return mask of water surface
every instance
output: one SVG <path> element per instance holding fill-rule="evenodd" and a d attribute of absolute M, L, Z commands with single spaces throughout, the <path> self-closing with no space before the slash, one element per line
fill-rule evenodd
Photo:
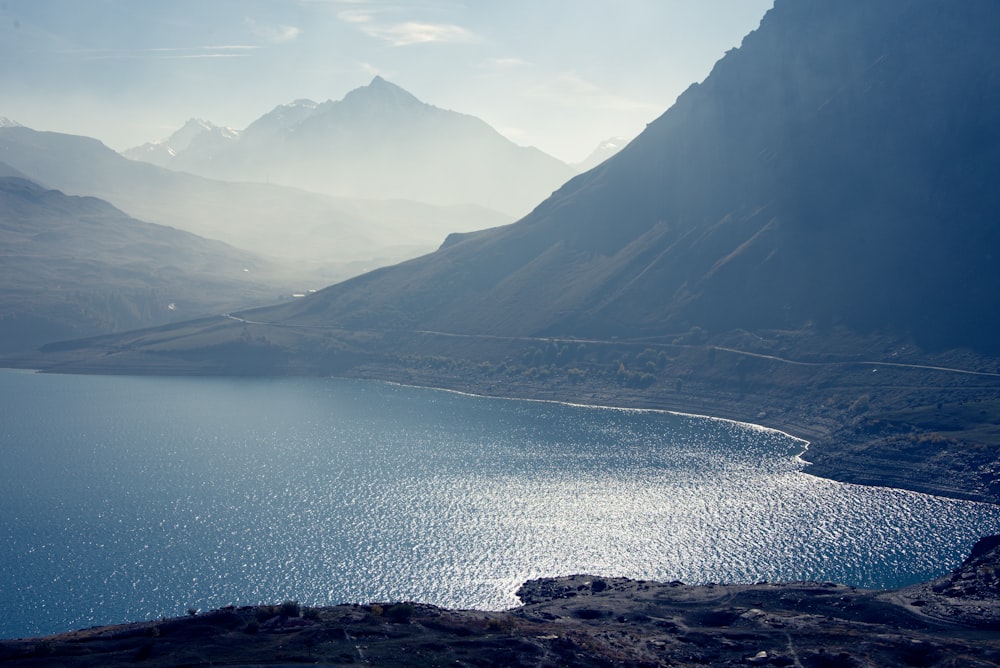
<path fill-rule="evenodd" d="M 894 490 L 840 484 L 803 474 L 802 444 L 778 432 L 717 420 L 660 413 L 481 398 L 377 383 L 323 379 L 253 379 L 57 376 L 0 370 L 0 454 L 0 637 L 35 635 L 85 626 L 184 614 L 184 610 L 295 599 L 313 605 L 378 600 L 417 600 L 450 607 L 502 608 L 517 604 L 513 591 L 527 578 L 583 572 L 695 583 L 816 579 L 870 587 L 898 587 L 943 573 L 957 564 L 979 535 L 1000 532 L 996 507 Z"/>

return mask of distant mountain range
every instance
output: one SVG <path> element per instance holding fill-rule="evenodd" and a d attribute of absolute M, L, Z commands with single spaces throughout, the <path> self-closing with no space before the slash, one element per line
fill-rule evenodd
<path fill-rule="evenodd" d="M 273 303 L 282 297 L 281 282 L 275 275 L 275 267 L 258 256 L 178 230 L 134 220 L 104 201 L 90 197 L 71 197 L 20 178 L 0 176 L 0 353 L 32 348 L 51 341 L 157 325 L 257 304 Z"/>
<path fill-rule="evenodd" d="M 341 100 L 318 103 L 306 99 L 277 107 L 241 131 L 218 127 L 204 121 L 192 120 L 165 141 L 150 143 L 124 152 L 127 157 L 216 179 L 281 184 L 340 197 L 413 200 L 438 205 L 476 205 L 512 215 L 524 215 L 577 172 L 569 166 L 535 148 L 518 147 L 478 118 L 434 107 L 378 76 L 369 85 L 353 90 Z"/>
<path fill-rule="evenodd" d="M 152 142 L 124 151 L 123 155 L 128 158 L 185 171 L 181 166 L 184 162 L 193 163 L 211 159 L 211 155 L 225 149 L 228 144 L 238 139 L 240 132 L 231 128 L 217 126 L 208 121 L 200 119 L 190 119 L 187 123 L 164 140 Z"/>
<path fill-rule="evenodd" d="M 499 225 L 510 221 L 509 217 L 475 206 L 444 207 L 404 200 L 370 200 L 337 198 L 273 184 L 232 183 L 204 178 L 126 159 L 94 139 L 13 126 L 0 128 L 0 173 L 23 177 L 69 194 L 94 196 L 108 201 L 136 218 L 185 230 L 261 254 L 294 261 L 294 274 L 316 286 L 353 275 L 363 270 L 428 252 L 439 246 L 449 233 Z"/>

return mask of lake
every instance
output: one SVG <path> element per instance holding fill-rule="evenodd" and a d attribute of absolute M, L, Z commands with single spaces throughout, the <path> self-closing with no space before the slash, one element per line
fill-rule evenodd
<path fill-rule="evenodd" d="M 518 604 L 514 592 L 525 579 L 581 572 L 693 583 L 821 579 L 868 587 L 897 587 L 942 574 L 957 564 L 980 535 L 1000 532 L 996 507 L 888 489 L 853 486 L 809 476 L 799 455 L 804 444 L 778 432 L 733 422 L 665 413 L 486 398 L 379 383 L 329 379 L 264 379 L 64 376 L 0 370 L 0 504 L 0 637 L 30 636 L 101 624 L 183 615 L 186 610 L 295 600 L 311 605 L 411 599 L 449 607 L 500 609 Z"/>

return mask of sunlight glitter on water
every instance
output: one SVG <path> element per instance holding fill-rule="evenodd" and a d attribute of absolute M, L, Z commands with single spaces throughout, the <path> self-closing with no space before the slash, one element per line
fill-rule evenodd
<path fill-rule="evenodd" d="M 582 572 L 694 583 L 816 579 L 865 586 L 898 586 L 936 575 L 955 565 L 979 535 L 1000 531 L 996 508 L 906 492 L 840 484 L 803 474 L 799 443 L 770 430 L 686 416 L 497 400 L 377 384 L 322 380 L 125 379 L 0 374 L 0 398 L 21 406 L 0 436 L 9 465 L 0 477 L 4 497 L 2 571 L 1 605 L 31 613 L 0 622 L 0 635 L 10 636 L 182 613 L 187 609 L 296 599 L 309 604 L 409 599 L 453 607 L 502 608 L 516 604 L 515 588 L 528 578 Z"/>

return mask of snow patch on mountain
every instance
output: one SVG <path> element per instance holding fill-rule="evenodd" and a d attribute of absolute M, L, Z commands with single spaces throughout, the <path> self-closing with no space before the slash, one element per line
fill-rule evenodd
<path fill-rule="evenodd" d="M 192 118 L 167 138 L 153 141 L 124 151 L 123 155 L 129 158 L 148 162 L 162 166 L 169 166 L 178 155 L 190 151 L 197 150 L 199 146 L 210 145 L 216 150 L 218 145 L 234 141 L 240 137 L 240 131 L 229 127 L 217 126 L 210 122 L 202 119 Z"/>
<path fill-rule="evenodd" d="M 614 155 L 627 145 L 631 141 L 623 137 L 613 137 L 602 141 L 591 153 L 591 154 L 581 162 L 571 165 L 580 173 L 587 171 L 595 167 Z"/>

